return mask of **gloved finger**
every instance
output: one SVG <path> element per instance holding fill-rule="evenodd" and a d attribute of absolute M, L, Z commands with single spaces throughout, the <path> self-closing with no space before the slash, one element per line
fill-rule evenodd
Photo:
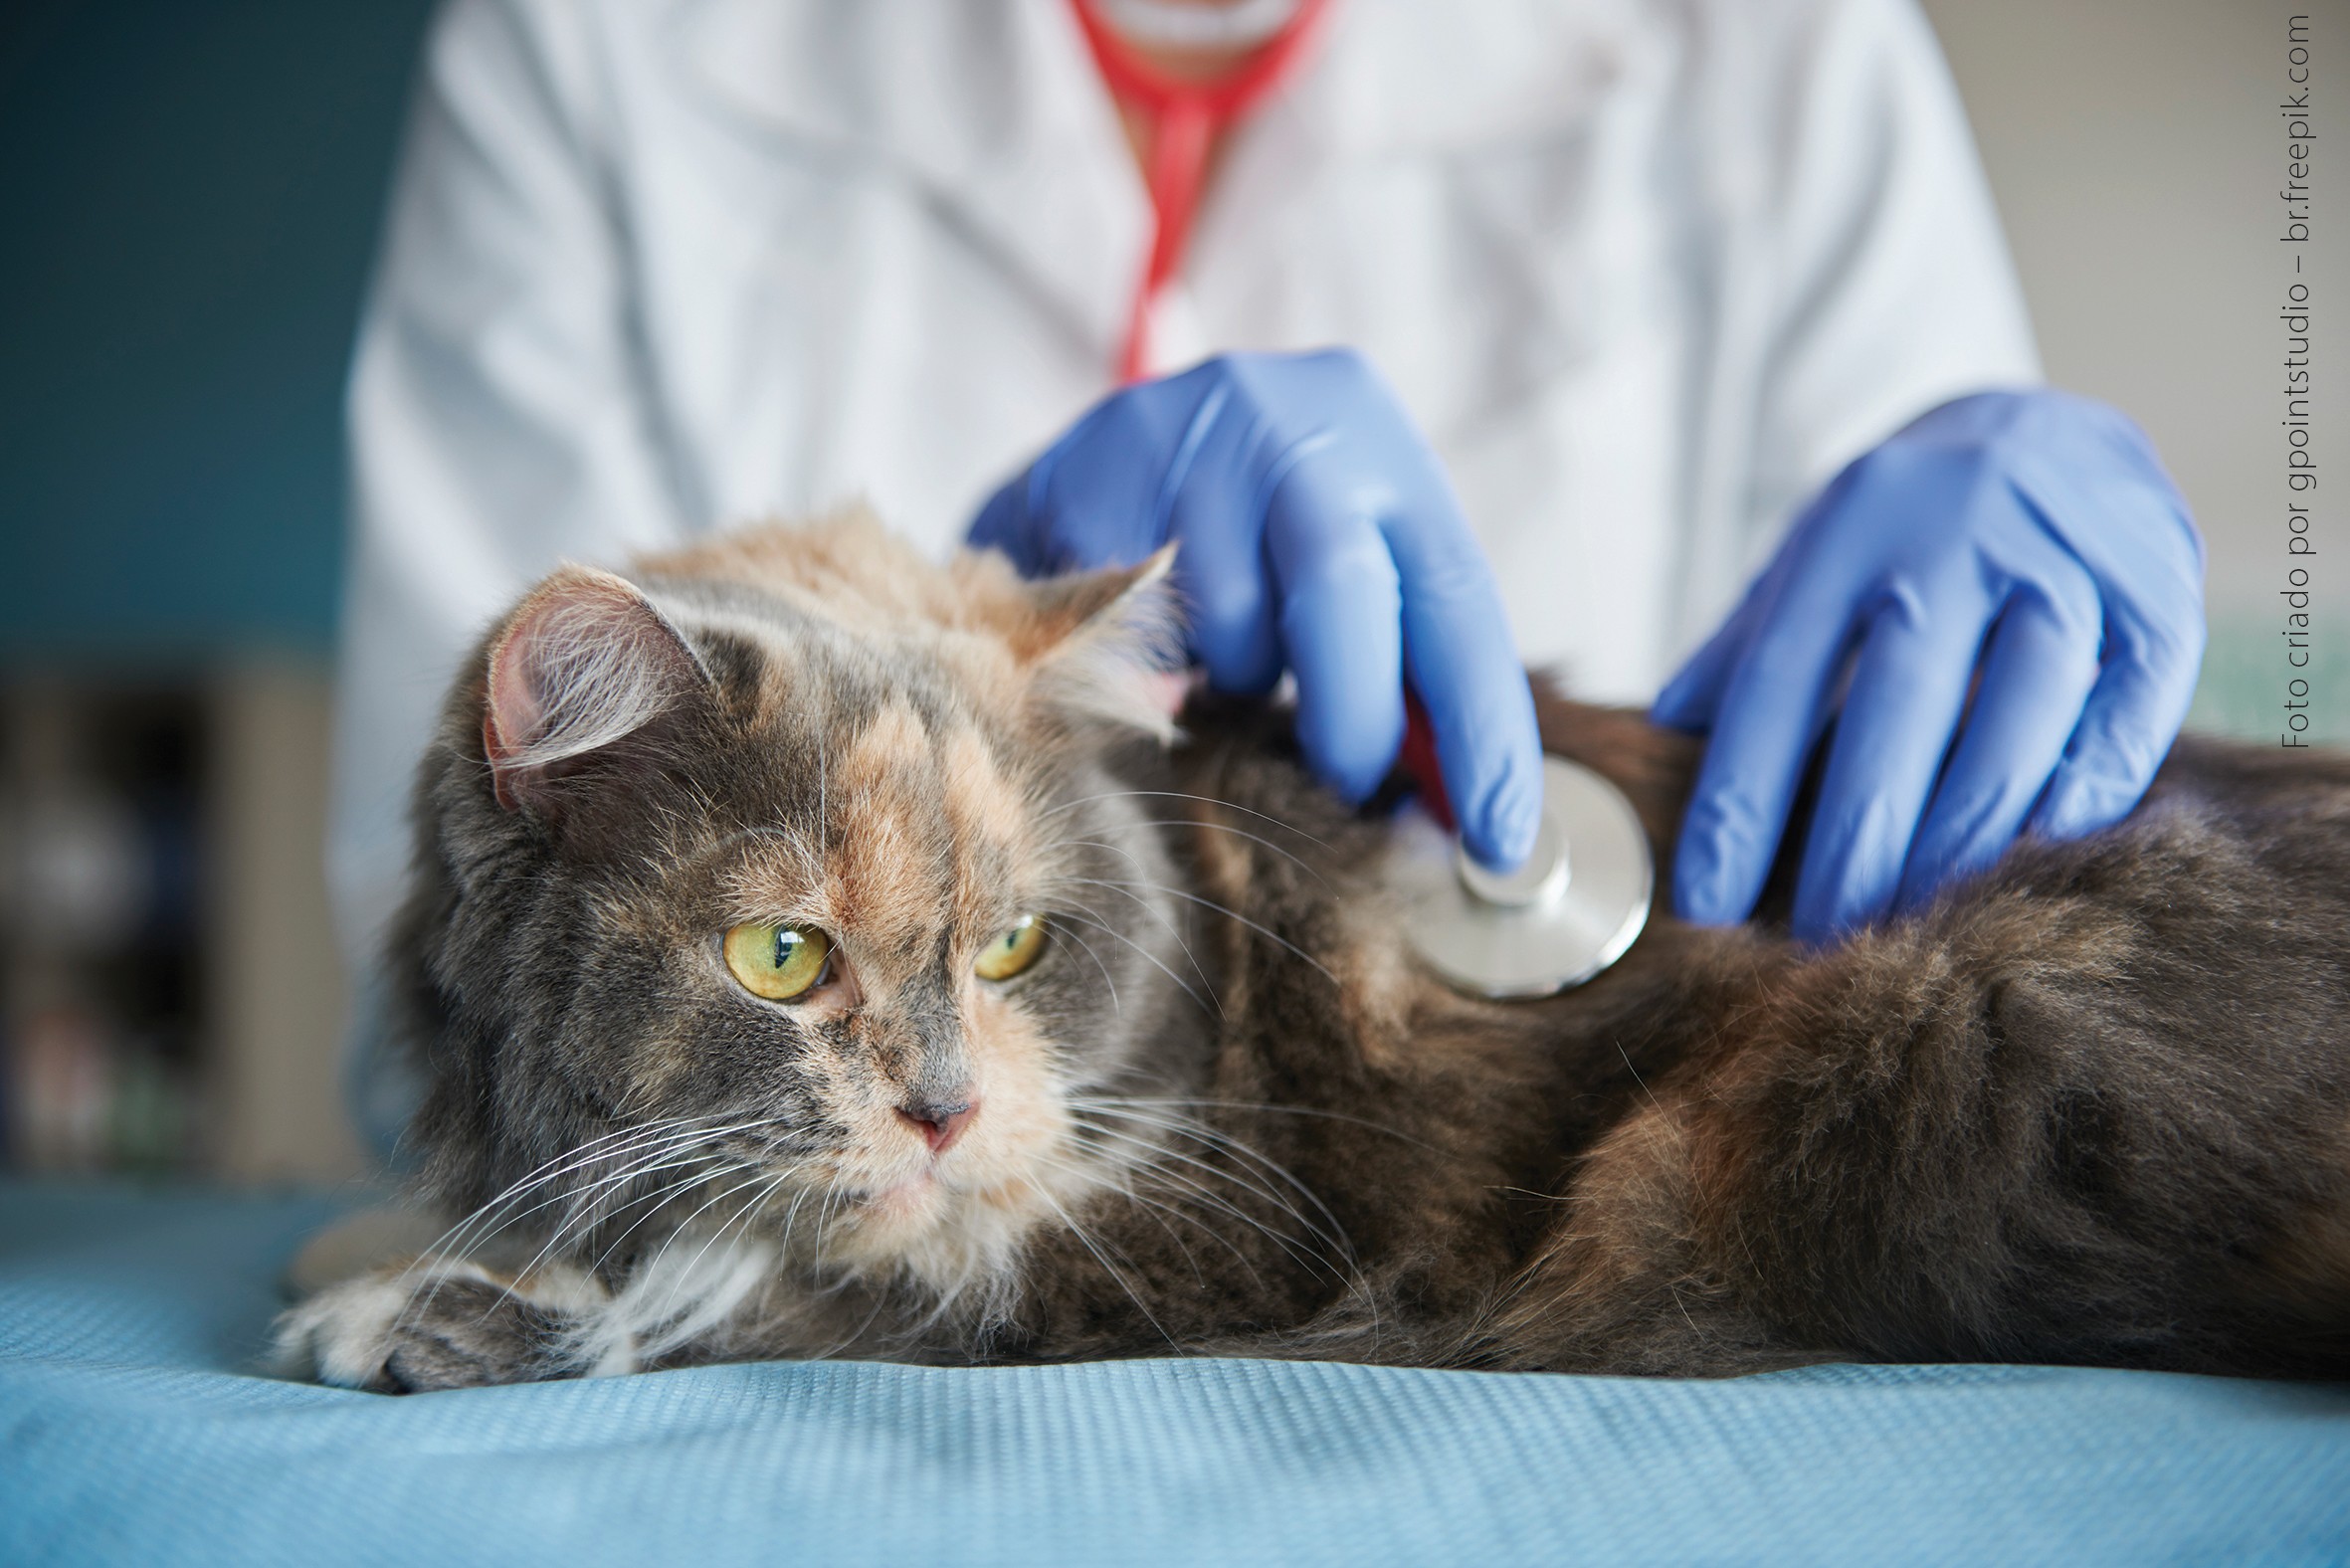
<path fill-rule="evenodd" d="M 1805 764 L 1825 720 L 1827 699 L 1848 651 L 1851 615 L 1830 586 L 1810 587 L 1802 573 L 1791 572 L 1760 605 L 1757 628 L 1722 688 L 1713 725 L 1677 843 L 1673 871 L 1674 905 L 1684 920 L 1706 924 L 1736 923 L 1752 912 L 1774 859 Z"/>
<path fill-rule="evenodd" d="M 1730 683 L 1742 664 L 1744 652 L 1770 620 L 1801 552 L 1785 545 L 1756 579 L 1723 625 L 1668 682 L 1652 706 L 1651 718 L 1661 725 L 1700 733 L 1711 729 Z M 1803 539 L 1850 506 L 1851 495 L 1865 478 L 1864 466 L 1856 462 L 1840 473 L 1794 522 L 1789 539 Z"/>
<path fill-rule="evenodd" d="M 1266 525 L 1266 550 L 1279 598 L 1279 636 L 1297 686 L 1297 731 L 1308 765 L 1344 798 L 1360 802 L 1382 781 L 1398 754 L 1404 726 L 1400 575 L 1385 538 L 1367 510 L 1315 484 L 1309 469 L 1293 466 L 1272 493 Z"/>
<path fill-rule="evenodd" d="M 1263 419 L 1219 389 L 1203 402 L 1170 473 L 1165 534 L 1183 542 L 1176 569 L 1194 649 L 1218 689 L 1253 694 L 1269 691 L 1278 682 L 1283 661 L 1265 537 L 1267 509 L 1297 453 L 1270 449 L 1274 437 Z"/>
<path fill-rule="evenodd" d="M 1881 916 L 1890 906 L 1921 817 L 1960 721 L 1994 607 L 1986 590 L 1971 577 L 1926 589 L 1898 587 L 1878 600 L 1854 668 L 1804 854 L 1794 909 L 1793 931 L 1803 941 L 1828 941 Z"/>
<path fill-rule="evenodd" d="M 1134 509 L 1131 498 L 1110 494 L 1062 495 L 1066 478 L 1076 480 L 1080 490 L 1090 490 L 1085 455 L 1118 419 L 1124 392 L 1099 401 L 1023 472 L 995 490 L 967 532 L 967 542 L 976 547 L 998 549 L 1008 556 L 1022 576 L 1040 576 L 1109 563 L 1082 540 L 1071 541 L 1060 524 L 1066 514 L 1076 512 L 1096 524 Z"/>
<path fill-rule="evenodd" d="M 968 543 L 1002 550 L 1025 576 L 1139 563 L 1165 541 L 1163 491 L 1182 476 L 1174 461 L 1209 387 L 1194 371 L 1182 376 L 1125 388 L 1100 400 L 1027 469 L 992 494 L 967 533 Z"/>
<path fill-rule="evenodd" d="M 2099 609 L 2093 583 L 2079 573 L 2076 589 L 2054 596 L 2044 588 L 2012 597 L 2000 615 L 1982 664 L 1971 711 L 1911 849 L 1895 900 L 1897 908 L 1915 908 L 1952 882 L 1986 869 L 2013 843 L 2058 764 L 2098 677 Z"/>
<path fill-rule="evenodd" d="M 965 542 L 972 548 L 998 550 L 1007 556 L 1021 576 L 1030 577 L 1046 574 L 1045 553 L 1031 506 L 1032 469 L 1005 483 L 990 496 L 969 528 Z"/>
<path fill-rule="evenodd" d="M 1776 595 L 1776 567 L 1753 582 L 1740 603 L 1703 646 L 1687 660 L 1662 689 L 1652 705 L 1650 718 L 1660 725 L 1694 733 L 1711 729 L 1722 693 L 1737 666 L 1738 659 L 1761 622 L 1764 606 Z"/>
<path fill-rule="evenodd" d="M 2074 838 L 2117 822 L 2137 804 L 2163 761 L 2191 705 L 2206 633 L 2200 614 L 2172 615 L 2160 626 L 2108 601 L 2105 661 L 2066 751 L 2031 824 L 2034 831 L 2056 840 Z"/>
<path fill-rule="evenodd" d="M 1444 508 L 1446 514 L 1390 523 L 1384 531 L 1399 571 L 1404 647 L 1412 683 L 1430 715 L 1441 773 L 1467 851 L 1479 863 L 1504 872 L 1519 867 L 1534 847 L 1543 803 L 1542 753 L 1532 695 L 1489 565 L 1446 492 L 1421 498 L 1422 507 Z"/>

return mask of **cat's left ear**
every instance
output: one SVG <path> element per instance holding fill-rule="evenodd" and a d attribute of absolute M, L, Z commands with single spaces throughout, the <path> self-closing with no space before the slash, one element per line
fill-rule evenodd
<path fill-rule="evenodd" d="M 1063 712 L 1141 730 L 1169 743 L 1178 737 L 1174 721 L 1188 689 L 1182 613 L 1170 575 L 1177 547 L 1170 542 L 1136 565 L 1053 578 L 1029 585 L 1037 632 L 1030 655 L 1037 696 Z"/>
<path fill-rule="evenodd" d="M 490 642 L 481 735 L 498 803 L 510 810 L 526 805 L 557 815 L 564 796 L 591 779 L 597 761 L 619 762 L 629 743 L 709 683 L 691 647 L 633 583 L 610 573 L 567 564 L 531 591 Z"/>

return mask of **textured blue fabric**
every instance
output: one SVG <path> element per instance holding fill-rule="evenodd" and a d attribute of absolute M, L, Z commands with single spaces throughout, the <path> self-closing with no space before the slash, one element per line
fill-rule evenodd
<path fill-rule="evenodd" d="M 395 1399 L 273 1382 L 254 1373 L 283 1259 L 335 1206 L 322 1198 L 240 1199 L 0 1186 L 0 1563 L 1267 1563 L 2350 1561 L 2350 1389 L 2027 1367 L 1830 1368 L 1723 1383 L 1504 1376 L 1231 1361 L 1151 1361 L 976 1372 L 842 1364 L 765 1364 Z"/>

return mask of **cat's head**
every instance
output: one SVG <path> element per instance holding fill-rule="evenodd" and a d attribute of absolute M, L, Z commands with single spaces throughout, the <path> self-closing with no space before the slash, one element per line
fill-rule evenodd
<path fill-rule="evenodd" d="M 511 1187 L 540 1218 L 610 1246 L 643 1216 L 642 1238 L 667 1235 L 690 1207 L 774 1240 L 789 1223 L 832 1264 L 955 1286 L 1004 1264 L 1024 1235 L 1114 1172 L 1116 1144 L 1086 1130 L 1085 1099 L 1185 1069 L 1166 1021 L 1185 1012 L 1185 905 L 1154 827 L 1171 802 L 1137 793 L 1111 769 L 1171 736 L 1173 615 L 1163 554 L 1132 569 L 1026 584 L 994 555 L 933 566 L 865 520 L 743 533 L 619 575 L 567 567 L 540 584 L 495 628 L 458 684 L 419 791 L 421 882 L 401 929 L 412 1022 L 435 1081 L 417 1132 L 442 1192 L 472 1206 Z"/>

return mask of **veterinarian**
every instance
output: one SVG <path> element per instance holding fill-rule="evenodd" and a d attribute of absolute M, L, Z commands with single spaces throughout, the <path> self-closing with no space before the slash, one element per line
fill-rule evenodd
<path fill-rule="evenodd" d="M 1925 896 L 2026 831 L 2077 835 L 2135 802 L 2186 714 L 2202 647 L 2200 541 L 2144 439 L 2114 412 L 2043 388 L 2027 318 L 1954 90 L 1913 0 L 450 0 L 431 36 L 349 395 L 354 490 L 332 865 L 346 944 L 364 972 L 404 871 L 407 784 L 449 671 L 491 616 L 561 558 L 607 561 L 738 521 L 869 497 L 887 521 L 943 552 L 970 531 L 1036 570 L 1130 559 L 1173 536 L 1200 659 L 1217 684 L 1256 690 L 1292 672 L 1306 755 L 1343 792 L 1366 793 L 1396 756 L 1407 680 L 1425 700 L 1469 850 L 1496 865 L 1522 857 L 1532 830 L 1536 745 L 1522 664 L 1558 666 L 1579 695 L 1640 703 L 1711 739 L 1672 871 L 1677 911 L 1702 922 L 1746 916 L 1787 833 L 1808 756 L 1840 712 L 1800 866 L 1796 926 L 1822 940 Z"/>

